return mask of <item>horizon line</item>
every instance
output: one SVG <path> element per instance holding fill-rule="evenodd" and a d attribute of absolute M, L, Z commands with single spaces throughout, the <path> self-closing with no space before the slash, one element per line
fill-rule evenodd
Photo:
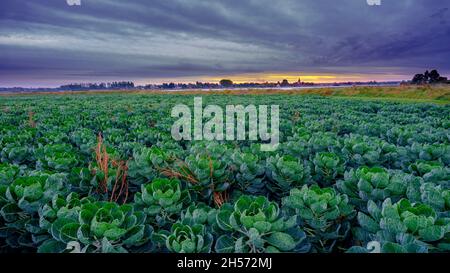
<path fill-rule="evenodd" d="M 131 83 L 135 84 L 133 88 L 140 88 L 148 86 L 161 86 L 165 84 L 186 85 L 196 85 L 197 83 L 206 84 L 216 85 L 220 85 L 220 83 L 215 81 L 206 81 L 184 82 L 171 81 L 154 83 L 138 84 L 131 80 L 114 80 L 112 81 L 84 82 L 72 82 L 70 83 L 51 86 L 23 86 L 17 85 L 4 86 L 0 85 L 0 89 L 60 89 L 66 87 L 70 85 L 86 85 L 88 84 L 95 85 L 117 83 L 131 82 Z M 376 80 L 343 81 L 329 82 L 301 82 L 305 87 L 315 85 L 315 86 L 324 85 L 335 85 L 364 84 L 373 83 L 377 84 L 394 83 L 399 83 L 411 81 L 403 79 L 402 80 L 396 79 L 398 80 L 386 80 L 382 81 Z M 279 84 L 283 81 L 269 82 L 271 81 L 261 82 L 235 82 L 233 81 L 233 85 L 243 85 L 248 84 L 263 85 L 267 84 L 268 85 Z M 297 81 L 295 82 L 289 82 L 289 86 L 299 82 Z M 232 80 L 232 79 L 223 78 L 226 80 Z M 228 88 L 233 88 L 232 86 Z M 110 87 L 108 88 L 115 89 Z"/>

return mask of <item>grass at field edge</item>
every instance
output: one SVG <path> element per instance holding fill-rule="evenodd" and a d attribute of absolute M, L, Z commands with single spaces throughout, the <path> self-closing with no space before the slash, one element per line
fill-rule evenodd
<path fill-rule="evenodd" d="M 313 96 L 320 96 L 338 99 L 356 99 L 374 101 L 388 101 L 406 103 L 421 103 L 450 104 L 450 86 L 441 85 L 439 86 L 409 86 L 387 87 L 358 87 L 336 88 L 322 88 L 300 89 L 282 90 L 284 89 L 259 89 L 237 90 L 213 90 L 209 91 L 199 90 L 180 91 L 144 90 L 120 90 L 90 91 L 74 91 L 52 92 L 31 92 L 9 93 L 0 93 L 0 97 L 34 96 L 69 95 L 98 95 L 102 94 L 107 95 L 119 94 L 140 95 L 230 95 L 290 95 Z"/>

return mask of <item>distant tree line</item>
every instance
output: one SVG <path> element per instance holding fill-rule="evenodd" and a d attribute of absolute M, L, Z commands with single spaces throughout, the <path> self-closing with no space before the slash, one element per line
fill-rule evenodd
<path fill-rule="evenodd" d="M 136 85 L 131 81 L 117 81 L 109 83 L 74 83 L 65 85 L 55 88 L 26 88 L 18 87 L 4 88 L 0 87 L 0 92 L 45 91 L 78 91 L 101 90 L 125 90 L 129 89 L 144 90 L 150 90 L 191 89 L 213 89 L 236 88 L 276 88 L 280 87 L 285 88 L 294 87 L 323 86 L 357 86 L 362 85 L 367 86 L 375 86 L 389 84 L 393 85 L 400 84 L 400 81 L 384 82 L 380 83 L 376 81 L 360 82 L 342 82 L 317 84 L 308 82 L 304 82 L 298 79 L 298 81 L 290 82 L 286 79 L 276 82 L 253 82 L 235 83 L 229 79 L 223 79 L 216 83 L 205 82 L 183 83 L 174 83 L 174 82 L 158 84 Z M 433 80 L 435 77 L 435 72 L 427 73 L 429 79 L 431 74 Z M 410 83 L 411 81 L 404 82 L 404 84 Z"/>
<path fill-rule="evenodd" d="M 253 82 L 243 83 L 235 83 L 229 79 L 222 79 L 218 83 L 200 82 L 198 81 L 194 83 L 174 83 L 174 82 L 158 84 L 149 84 L 142 86 L 136 86 L 133 82 L 129 81 L 106 83 L 80 83 L 63 85 L 58 88 L 60 90 L 68 90 L 72 91 L 87 90 L 96 90 L 119 89 L 190 89 L 209 89 L 232 88 L 267 88 L 286 87 L 290 87 L 313 86 L 313 83 L 302 82 L 300 79 L 298 81 L 290 83 L 285 79 L 280 82 L 273 82 L 257 83 Z"/>
<path fill-rule="evenodd" d="M 413 84 L 428 84 L 449 83 L 447 77 L 442 77 L 437 70 L 432 70 L 430 73 L 428 70 L 424 72 L 426 73 L 420 74 L 416 74 L 413 78 L 411 82 Z"/>
<path fill-rule="evenodd" d="M 74 91 L 83 90 L 96 90 L 117 89 L 130 89 L 135 87 L 134 83 L 130 81 L 121 81 L 123 82 L 102 83 L 96 84 L 98 83 L 79 83 L 73 84 L 63 85 L 58 88 L 61 90 L 70 90 Z"/>

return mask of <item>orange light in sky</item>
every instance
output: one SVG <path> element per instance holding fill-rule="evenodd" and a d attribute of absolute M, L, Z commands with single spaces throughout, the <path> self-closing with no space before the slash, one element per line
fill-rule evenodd
<path fill-rule="evenodd" d="M 282 72 L 263 72 L 259 73 L 246 73 L 215 76 L 195 76 L 189 77 L 167 78 L 151 79 L 143 80 L 142 83 L 162 83 L 166 82 L 187 83 L 197 82 L 195 81 L 217 83 L 222 79 L 229 79 L 236 83 L 243 83 L 254 82 L 258 83 L 273 82 L 277 82 L 286 79 L 290 82 L 296 82 L 300 79 L 302 82 L 323 83 L 349 82 L 384 81 L 399 81 L 409 79 L 410 75 L 395 74 L 391 73 L 383 74 L 343 74 L 321 73 Z"/>
<path fill-rule="evenodd" d="M 306 74 L 290 72 L 284 73 L 267 73 L 249 73 L 230 75 L 218 77 L 206 77 L 204 81 L 217 82 L 223 79 L 230 79 L 236 83 L 253 82 L 257 82 L 261 83 L 266 82 L 277 82 L 285 79 L 291 82 L 296 82 L 300 79 L 302 82 L 325 83 L 346 82 L 369 81 L 392 81 L 401 80 L 405 78 L 405 75 L 395 75 L 391 74 L 383 75 L 373 74 L 375 75 L 355 74 L 326 74 L 322 73 Z"/>

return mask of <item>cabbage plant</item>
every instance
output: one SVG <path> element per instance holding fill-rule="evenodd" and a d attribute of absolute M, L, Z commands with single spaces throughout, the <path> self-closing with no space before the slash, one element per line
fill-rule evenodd
<path fill-rule="evenodd" d="M 336 134 L 329 132 L 315 132 L 315 133 L 311 135 L 311 137 L 308 142 L 309 149 L 312 154 L 314 154 L 320 152 L 331 152 L 338 151 L 340 148 L 340 144 L 339 142 Z"/>
<path fill-rule="evenodd" d="M 278 156 L 268 158 L 267 160 L 266 173 L 271 182 L 267 187 L 277 196 L 282 196 L 287 194 L 291 188 L 302 186 L 310 182 L 310 172 L 309 168 L 302 163 L 301 160 L 291 156 Z"/>
<path fill-rule="evenodd" d="M 0 163 L 0 184 L 7 185 L 11 183 L 19 174 L 20 172 L 20 168 L 16 165 L 9 164 L 5 163 Z"/>
<path fill-rule="evenodd" d="M 190 201 L 190 196 L 188 191 L 183 189 L 180 181 L 175 179 L 159 178 L 148 184 L 141 185 L 141 192 L 137 192 L 134 198 L 136 208 L 141 210 L 148 215 L 150 223 L 157 226 L 162 227 L 175 222 L 184 206 Z"/>
<path fill-rule="evenodd" d="M 409 200 L 413 202 L 422 203 L 430 206 L 438 212 L 446 216 L 450 216 L 450 190 L 444 188 L 440 185 L 437 185 L 433 183 L 426 182 L 426 183 L 421 180 L 415 180 L 408 184 L 407 196 Z"/>
<path fill-rule="evenodd" d="M 157 147 L 153 147 L 149 148 L 144 148 L 133 153 L 133 160 L 129 162 L 128 169 L 128 175 L 129 179 L 132 184 L 140 186 L 140 185 L 151 181 L 155 178 L 159 176 L 160 169 L 167 167 L 174 160 L 172 156 L 163 150 Z"/>
<path fill-rule="evenodd" d="M 210 203 L 213 201 L 213 194 L 222 193 L 228 190 L 233 182 L 232 176 L 229 164 L 223 159 L 219 153 L 215 154 L 210 154 L 204 151 L 203 153 L 193 154 L 186 157 L 185 162 L 185 166 L 181 167 L 184 173 L 191 177 L 189 178 L 187 183 L 188 187 L 199 196 L 200 201 L 204 201 Z"/>
<path fill-rule="evenodd" d="M 7 244 L 11 247 L 30 247 L 35 248 L 40 242 L 44 231 L 39 226 L 39 222 L 38 213 L 39 209 L 49 202 L 55 195 L 64 194 L 66 190 L 64 187 L 65 176 L 60 174 L 48 175 L 42 174 L 17 178 L 10 185 L 6 186 L 2 185 L 0 189 L 0 206 L 1 204 L 0 213 L 4 223 L 3 230 L 0 234 L 0 237 L 5 237 Z"/>
<path fill-rule="evenodd" d="M 309 240 L 312 244 L 315 251 L 322 252 L 332 252 L 337 242 L 346 240 L 351 226 L 350 220 L 355 216 L 355 210 L 348 202 L 348 196 L 336 193 L 334 189 L 330 188 L 321 188 L 316 185 L 309 187 L 305 185 L 300 189 L 296 188 L 291 190 L 289 196 L 282 198 L 282 208 L 290 215 L 298 215 L 297 220 L 298 224 L 306 233 Z"/>
<path fill-rule="evenodd" d="M 92 147 L 95 147 L 96 143 L 96 136 L 92 129 L 85 128 L 81 128 L 74 131 L 70 134 L 70 138 L 71 142 L 75 144 L 80 150 L 80 152 L 87 156 L 91 155 L 92 151 Z"/>
<path fill-rule="evenodd" d="M 115 203 L 98 201 L 94 202 L 89 200 L 67 200 L 66 204 L 60 207 L 56 213 L 56 219 L 50 224 L 49 231 L 52 238 L 42 243 L 38 250 L 40 252 L 51 252 L 64 251 L 62 246 L 75 242 L 81 245 L 83 252 L 100 252 L 104 253 L 127 252 L 131 249 L 140 247 L 147 243 L 153 230 L 152 226 L 145 224 L 146 218 L 145 213 L 136 210 L 130 205 L 119 205 Z M 44 211 L 41 217 L 46 217 Z"/>
<path fill-rule="evenodd" d="M 277 203 L 268 201 L 264 196 L 259 197 L 243 195 L 232 205 L 228 203 L 222 206 L 219 210 L 217 216 L 217 224 L 224 234 L 217 238 L 215 246 L 215 251 L 221 253 L 257 253 L 280 252 L 308 252 L 309 246 L 305 240 L 305 234 L 297 225 L 297 216 L 286 217 L 282 215 Z"/>
<path fill-rule="evenodd" d="M 448 166 L 450 163 L 450 145 L 442 144 L 425 144 L 413 143 L 409 148 L 410 153 L 414 158 L 418 160 L 429 161 L 439 161 Z"/>
<path fill-rule="evenodd" d="M 318 183 L 323 186 L 329 186 L 333 184 L 338 177 L 344 174 L 344 168 L 345 166 L 343 161 L 338 155 L 334 153 L 325 152 L 321 152 L 316 154 L 312 161 L 314 166 L 313 168 L 312 175 L 313 179 Z"/>
<path fill-rule="evenodd" d="M 6 189 L 3 197 L 6 201 L 10 209 L 13 207 L 28 214 L 37 213 L 40 208 L 52 199 L 53 196 L 57 194 L 64 193 L 66 189 L 65 188 L 66 176 L 62 174 L 55 174 L 51 175 L 45 174 L 20 177 L 13 181 Z M 5 209 L 5 215 L 12 216 L 7 214 Z"/>
<path fill-rule="evenodd" d="M 4 162 L 14 164 L 29 164 L 34 161 L 33 154 L 33 148 L 27 145 L 23 145 L 18 143 L 8 143 L 8 144 L 4 146 L 2 150 L 0 152 L 0 158 L 2 162 Z"/>
<path fill-rule="evenodd" d="M 180 222 L 184 224 L 192 226 L 198 224 L 204 225 L 211 228 L 216 225 L 216 221 L 217 209 L 211 207 L 203 203 L 195 203 L 197 204 L 192 204 L 187 208 L 181 212 L 180 218 Z"/>
<path fill-rule="evenodd" d="M 357 217 L 360 228 L 355 228 L 355 238 L 364 242 L 373 241 L 382 242 L 382 252 L 422 252 L 449 251 L 449 246 L 448 242 L 450 238 L 450 218 L 439 218 L 435 210 L 429 206 L 419 203 L 412 203 L 406 199 L 402 199 L 396 203 L 392 203 L 391 199 L 387 198 L 383 203 L 381 208 L 372 201 L 368 201 L 368 213 L 359 212 Z"/>
<path fill-rule="evenodd" d="M 167 249 L 171 252 L 182 253 L 207 253 L 211 252 L 211 248 L 213 243 L 213 236 L 207 229 L 204 225 L 198 224 L 191 225 L 187 225 L 180 223 L 173 224 L 169 234 L 166 238 L 166 245 Z"/>
<path fill-rule="evenodd" d="M 382 164 L 382 159 L 381 148 L 378 142 L 366 136 L 355 135 L 351 135 L 343 139 L 343 144 L 342 153 L 348 162 L 349 165 L 354 167 L 363 166 L 374 166 Z"/>
<path fill-rule="evenodd" d="M 78 165 L 78 160 L 79 156 L 74 152 L 72 146 L 67 144 L 54 144 L 50 145 L 46 145 L 39 148 L 35 150 L 35 156 L 37 160 L 37 169 L 44 170 L 51 170 L 63 172 L 68 172 L 72 168 Z"/>
<path fill-rule="evenodd" d="M 450 168 L 443 165 L 445 164 L 438 161 L 431 161 L 419 160 L 412 164 L 411 164 L 409 168 L 412 173 L 417 175 L 423 177 L 424 181 L 442 185 L 445 187 L 450 187 Z"/>
<path fill-rule="evenodd" d="M 351 169 L 344 174 L 344 179 L 337 182 L 336 186 L 340 192 L 349 196 L 351 202 L 359 208 L 364 210 L 365 204 L 369 199 L 377 202 L 382 202 L 388 197 L 400 199 L 405 195 L 407 188 L 407 181 L 404 175 L 389 171 L 380 167 L 374 167 L 370 168 L 365 166 L 357 169 Z"/>
<path fill-rule="evenodd" d="M 264 163 L 260 160 L 258 156 L 250 153 L 243 153 L 236 151 L 232 156 L 233 163 L 236 169 L 235 177 L 239 190 L 245 193 L 258 195 L 266 193 L 266 187 L 263 181 L 265 173 L 265 167 Z"/>

